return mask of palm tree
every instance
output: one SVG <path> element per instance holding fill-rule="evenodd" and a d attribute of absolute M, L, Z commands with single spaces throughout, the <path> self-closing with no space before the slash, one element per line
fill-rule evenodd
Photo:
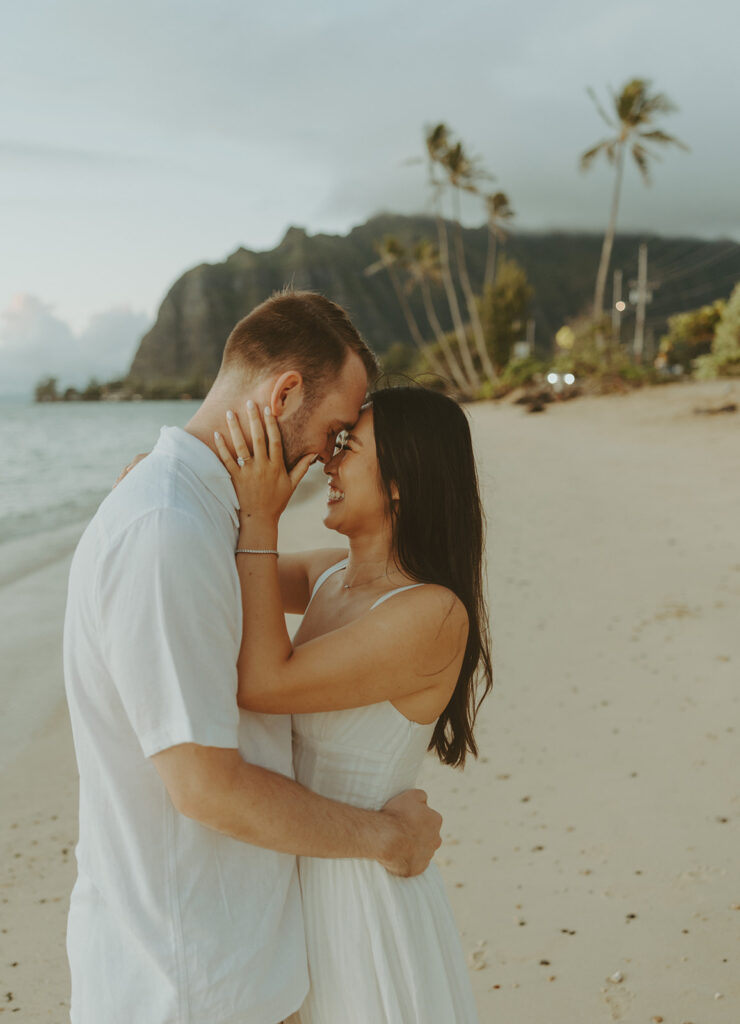
<path fill-rule="evenodd" d="M 409 289 L 420 288 L 427 318 L 445 359 L 450 374 L 463 395 L 469 394 L 470 386 L 445 333 L 440 324 L 432 298 L 430 284 L 440 284 L 442 279 L 439 252 L 432 242 L 424 238 L 415 245 L 407 267 L 410 277 L 408 284 Z"/>
<path fill-rule="evenodd" d="M 497 376 L 487 348 L 476 297 L 473 292 L 469 277 L 465 255 L 461 221 L 460 198 L 460 191 L 477 194 L 477 181 L 482 175 L 475 161 L 471 160 L 465 152 L 462 144 L 459 140 L 453 145 L 448 145 L 440 160 L 442 166 L 447 174 L 452 190 L 456 228 L 455 234 L 457 267 L 467 306 L 477 352 L 485 375 L 489 381 L 494 381 Z"/>
<path fill-rule="evenodd" d="M 494 283 L 496 275 L 497 241 L 505 241 L 506 233 L 501 223 L 510 220 L 515 216 L 514 212 L 511 208 L 508 197 L 504 192 L 499 191 L 485 196 L 485 202 L 488 218 L 488 247 L 484 278 L 484 293 Z"/>
<path fill-rule="evenodd" d="M 466 376 L 473 393 L 480 389 L 480 380 L 472 359 L 460 310 L 456 291 L 450 268 L 447 229 L 441 210 L 441 197 L 445 182 L 437 177 L 436 170 L 437 165 L 441 165 L 449 145 L 449 134 L 445 123 L 439 123 L 428 131 L 425 137 L 428 159 L 429 176 L 433 196 L 439 244 L 440 271 Z"/>
<path fill-rule="evenodd" d="M 579 164 L 582 170 L 586 171 L 601 152 L 605 155 L 609 163 L 616 166 L 616 172 L 610 217 L 603 243 L 594 294 L 594 319 L 601 318 L 603 311 L 603 300 L 615 231 L 625 158 L 628 147 L 645 183 L 649 183 L 648 159 L 659 159 L 658 155 L 647 148 L 645 142 L 663 145 L 674 144 L 687 151 L 687 146 L 678 139 L 653 127 L 656 115 L 671 113 L 677 108 L 664 93 L 650 93 L 651 82 L 647 79 L 635 78 L 627 83 L 619 94 L 612 93 L 614 114 L 609 116 L 599 102 L 593 89 L 588 90 L 599 114 L 615 133 L 582 154 Z"/>
<path fill-rule="evenodd" d="M 380 259 L 366 268 L 364 272 L 368 276 L 384 270 L 388 273 L 414 342 L 434 372 L 444 379 L 447 375 L 445 369 L 430 346 L 425 342 L 398 275 L 398 267 L 406 266 L 407 258 L 406 252 L 400 241 L 393 236 L 388 235 L 375 247 Z"/>

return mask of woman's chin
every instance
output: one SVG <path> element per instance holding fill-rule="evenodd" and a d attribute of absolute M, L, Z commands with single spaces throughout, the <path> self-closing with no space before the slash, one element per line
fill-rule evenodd
<path fill-rule="evenodd" d="M 324 525 L 328 528 L 342 533 L 341 522 L 342 518 L 338 506 L 341 506 L 342 502 L 335 502 L 329 504 L 326 510 L 323 520 Z"/>

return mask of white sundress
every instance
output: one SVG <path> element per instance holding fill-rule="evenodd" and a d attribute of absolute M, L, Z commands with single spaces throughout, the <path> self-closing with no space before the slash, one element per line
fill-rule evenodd
<path fill-rule="evenodd" d="M 375 861 L 359 859 L 327 859 L 300 857 L 299 864 L 311 988 L 303 1006 L 285 1024 L 478 1024 L 477 1012 L 460 939 L 440 873 L 434 863 L 414 879 L 394 877 Z M 292 716 L 295 778 L 316 793 L 359 807 L 379 810 L 389 799 L 414 786 L 435 726 L 413 723 L 388 701 L 361 708 Z M 347 564 L 346 560 L 328 569 L 316 582 L 312 598 L 327 577 Z M 372 607 L 408 588 L 403 586 L 382 596 Z"/>

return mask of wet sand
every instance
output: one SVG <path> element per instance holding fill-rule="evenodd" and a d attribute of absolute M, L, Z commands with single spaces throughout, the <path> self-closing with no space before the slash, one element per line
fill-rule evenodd
<path fill-rule="evenodd" d="M 740 1020 L 740 778 L 738 771 L 740 724 L 740 413 L 697 417 L 693 407 L 740 398 L 740 383 L 677 384 L 619 396 L 577 399 L 533 416 L 508 403 L 475 406 L 472 416 L 489 518 L 489 586 L 496 684 L 479 717 L 480 758 L 461 773 L 427 761 L 421 782 L 445 817 L 444 844 L 438 856 L 462 934 L 483 1024 L 596 1024 L 618 1020 L 633 1024 L 738 1024 Z M 74 876 L 76 770 L 61 684 L 60 633 L 68 555 L 0 582 L 0 659 L 6 703 L 1 828 L 0 1012 L 19 1020 L 62 1022 L 68 1018 L 68 981 L 64 945 L 66 904 Z M 321 526 L 323 491 L 288 510 L 280 541 L 285 550 L 335 542 Z"/>

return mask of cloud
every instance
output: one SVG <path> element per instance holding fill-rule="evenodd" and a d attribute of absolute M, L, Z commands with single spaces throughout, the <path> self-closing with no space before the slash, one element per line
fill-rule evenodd
<path fill-rule="evenodd" d="M 23 141 L 0 141 L 0 165 L 25 167 L 40 164 L 49 164 L 78 165 L 103 168 L 118 167 L 122 164 L 129 165 L 137 162 L 132 156 L 80 148 L 75 148 Z"/>
<path fill-rule="evenodd" d="M 140 337 L 148 325 L 148 317 L 126 307 L 113 308 L 93 315 L 84 329 L 76 332 L 53 312 L 53 307 L 33 295 L 17 294 L 0 317 L 0 394 L 29 392 L 42 376 L 56 376 L 61 387 L 84 385 L 90 378 L 109 379 L 126 372 Z"/>

